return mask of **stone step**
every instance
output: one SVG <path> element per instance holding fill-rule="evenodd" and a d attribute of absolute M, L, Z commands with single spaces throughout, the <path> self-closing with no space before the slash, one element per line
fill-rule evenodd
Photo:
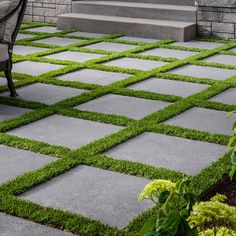
<path fill-rule="evenodd" d="M 147 3 L 162 4 L 179 5 L 185 5 L 194 6 L 195 4 L 195 0 L 118 0 L 121 2 L 125 2 L 129 1 L 127 2 L 143 3 Z M 81 2 L 81 0 L 79 1 L 74 0 L 71 2 L 75 3 L 73 2 Z M 107 1 L 111 2 L 114 1 L 118 1 L 116 0 L 108 0 Z M 94 1 L 98 1 L 96 0 L 91 0 Z"/>
<path fill-rule="evenodd" d="M 196 22 L 188 22 L 172 21 L 152 19 L 137 18 L 114 16 L 109 16 L 89 14 L 73 13 L 65 14 L 58 16 L 58 29 L 73 29 L 81 31 L 99 33 L 119 33 L 131 36 L 161 39 L 174 39 L 178 41 L 187 41 L 195 38 L 196 34 Z"/>
<path fill-rule="evenodd" d="M 73 3 L 72 8 L 73 13 L 94 14 L 98 15 L 119 16 L 139 18 L 154 19 L 184 21 L 189 21 L 193 22 L 196 21 L 196 7 L 192 6 L 169 5 L 165 4 L 140 3 L 133 2 L 111 1 L 110 2 L 106 1 L 78 1 Z"/>

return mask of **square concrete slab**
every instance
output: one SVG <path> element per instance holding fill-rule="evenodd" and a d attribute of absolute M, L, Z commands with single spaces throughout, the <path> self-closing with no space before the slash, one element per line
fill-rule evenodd
<path fill-rule="evenodd" d="M 110 51 L 121 52 L 132 49 L 137 48 L 137 46 L 136 45 L 132 45 L 119 43 L 103 42 L 99 42 L 101 43 L 98 43 L 83 47 L 86 48 L 96 50 L 101 50 Z"/>
<path fill-rule="evenodd" d="M 5 78 L 0 77 L 0 86 L 4 86 L 7 85 L 7 79 Z"/>
<path fill-rule="evenodd" d="M 191 56 L 198 54 L 197 52 L 192 52 L 188 51 L 178 50 L 163 48 L 156 48 L 154 49 L 148 50 L 141 53 L 139 54 L 146 55 L 156 56 L 165 57 L 169 57 L 179 59 L 184 59 Z"/>
<path fill-rule="evenodd" d="M 59 230 L 57 229 L 42 225 L 26 220 L 12 216 L 4 214 L 5 213 L 0 213 L 0 222 L 1 236 L 73 236 L 73 234 Z"/>
<path fill-rule="evenodd" d="M 155 68 L 157 68 L 163 66 L 167 64 L 166 62 L 156 61 L 139 59 L 131 58 L 122 58 L 114 60 L 107 62 L 103 64 L 109 66 L 114 66 L 119 67 L 131 69 L 144 70 L 144 71 L 151 70 Z"/>
<path fill-rule="evenodd" d="M 137 37 L 123 36 L 116 39 L 129 41 L 136 42 L 151 43 L 156 42 L 161 40 L 155 39 L 143 38 Z"/>
<path fill-rule="evenodd" d="M 79 166 L 57 177 L 22 194 L 21 197 L 30 201 L 38 203 L 45 206 L 49 206 L 66 210 L 86 216 L 94 219 L 99 220 L 112 226 L 116 226 L 122 228 L 128 224 L 131 220 L 142 212 L 153 206 L 149 201 L 139 202 L 138 197 L 149 180 L 137 177 L 86 166 Z"/>
<path fill-rule="evenodd" d="M 236 65 L 236 56 L 226 55 L 222 55 L 216 54 L 218 55 L 214 55 L 203 60 L 204 61 L 216 63 L 218 63 L 232 65 Z"/>
<path fill-rule="evenodd" d="M 135 90 L 140 90 L 152 92 L 157 93 L 174 95 L 183 97 L 187 97 L 193 94 L 198 93 L 204 90 L 204 89 L 208 88 L 208 85 L 195 83 L 186 82 L 180 81 L 170 80 L 158 78 L 151 78 L 149 79 L 130 86 L 128 88 Z"/>
<path fill-rule="evenodd" d="M 23 56 L 35 53 L 46 51 L 48 50 L 47 48 L 33 47 L 29 46 L 15 45 L 13 49 L 13 53 L 18 55 L 22 55 Z"/>
<path fill-rule="evenodd" d="M 85 83 L 90 84 L 108 85 L 117 81 L 125 79 L 131 76 L 132 75 L 127 74 L 111 72 L 98 70 L 86 69 L 81 69 L 83 70 L 76 71 L 71 73 L 65 74 L 61 76 L 57 77 L 57 79 L 67 81 L 76 81 Z"/>
<path fill-rule="evenodd" d="M 31 110 L 24 108 L 17 107 L 1 104 L 0 105 L 0 121 L 3 121 L 9 119 L 15 118 L 19 116 L 24 114 L 25 113 L 30 112 Z M 9 92 L 7 92 L 7 96 L 9 96 Z"/>
<path fill-rule="evenodd" d="M 6 86 L 7 84 L 7 79 L 2 77 L 0 77 L 0 86 Z M 14 79 L 13 82 L 14 82 L 18 81 Z"/>
<path fill-rule="evenodd" d="M 46 73 L 50 72 L 51 71 L 57 70 L 64 67 L 65 66 L 59 65 L 46 63 L 38 62 L 27 61 L 23 61 L 21 62 L 20 62 L 13 64 L 13 72 L 22 73 L 31 75 L 36 76 Z"/>
<path fill-rule="evenodd" d="M 22 175 L 27 172 L 33 171 L 40 168 L 45 165 L 51 162 L 56 160 L 57 158 L 44 155 L 36 153 L 18 149 L 0 145 L 0 154 L 1 152 L 0 159 L 0 183 L 2 183 L 15 178 L 18 176 Z"/>
<path fill-rule="evenodd" d="M 215 161 L 223 155 L 228 149 L 224 146 L 186 139 L 182 138 L 146 132 L 132 139 L 125 142 L 106 152 L 105 151 L 105 155 L 121 160 L 128 160 L 136 162 L 139 162 L 154 166 L 182 172 L 190 175 L 194 175 L 198 173 L 207 166 L 211 163 Z"/>
<path fill-rule="evenodd" d="M 176 46 L 187 47 L 191 48 L 208 49 L 210 50 L 224 45 L 225 44 L 220 43 L 206 42 L 202 41 L 192 40 L 193 41 L 185 42 L 175 42 L 170 45 Z"/>
<path fill-rule="evenodd" d="M 231 52 L 236 52 L 236 47 L 229 50 Z"/>
<path fill-rule="evenodd" d="M 19 33 L 17 36 L 16 40 L 26 39 L 35 37 L 37 35 L 25 34 Z"/>
<path fill-rule="evenodd" d="M 228 113 L 226 112 L 216 110 L 212 110 L 204 108 L 200 108 L 194 107 L 164 122 L 165 124 L 184 127 L 184 128 L 188 128 L 207 132 L 211 133 L 220 134 L 232 135 L 233 134 L 232 130 L 232 126 L 235 121 L 236 115 L 233 115 L 233 116 L 229 118 L 227 117 Z"/>
<path fill-rule="evenodd" d="M 24 126 L 15 129 L 7 132 L 10 134 L 25 138 L 37 140 L 49 143 L 49 144 L 63 146 L 70 148 L 77 148 L 87 144 L 95 140 L 99 139 L 116 132 L 122 129 L 123 127 L 107 124 L 97 122 L 58 115 L 52 115 L 52 116 L 45 118 Z"/>
<path fill-rule="evenodd" d="M 140 98 L 124 96 L 116 95 L 109 94 L 82 104 L 76 107 L 76 109 L 87 111 L 97 112 L 101 113 L 118 115 L 125 116 L 135 119 L 140 119 L 154 112 L 162 109 L 171 104 L 167 102 L 158 101 L 154 100 L 149 100 Z"/>
<path fill-rule="evenodd" d="M 49 84 L 35 83 L 37 84 L 33 84 L 16 89 L 19 95 L 18 99 L 30 101 L 39 102 L 47 104 L 53 104 L 62 100 L 64 100 L 71 97 L 78 96 L 86 91 L 84 90 L 72 88 L 59 86 Z M 8 92 L 5 92 L 0 95 L 7 96 L 8 96 Z"/>
<path fill-rule="evenodd" d="M 208 67 L 191 65 L 187 65 L 170 71 L 168 72 L 181 75 L 190 76 L 198 78 L 207 78 L 217 80 L 224 80 L 235 75 L 236 75 L 236 70 L 227 69 Z"/>
<path fill-rule="evenodd" d="M 229 89 L 228 89 L 211 98 L 211 99 L 208 100 L 210 101 L 219 102 L 221 103 L 233 105 L 236 105 L 236 88 L 231 88 Z"/>
<path fill-rule="evenodd" d="M 34 41 L 34 42 L 39 43 L 47 44 L 50 45 L 67 46 L 71 44 L 78 43 L 83 41 L 85 40 L 77 39 L 66 38 L 54 37 L 49 37 L 51 38 L 47 38 L 39 40 Z"/>
<path fill-rule="evenodd" d="M 36 27 L 29 29 L 27 29 L 27 31 L 34 32 L 49 33 L 55 33 L 62 32 L 62 30 L 59 30 L 55 27 L 44 26 L 40 27 Z"/>
<path fill-rule="evenodd" d="M 76 52 L 68 51 L 64 51 L 66 52 L 62 52 L 46 56 L 45 57 L 45 58 L 52 59 L 64 60 L 80 62 L 84 62 L 88 60 L 95 59 L 97 59 L 103 57 L 104 55 L 90 53 Z"/>
<path fill-rule="evenodd" d="M 76 36 L 89 37 L 93 38 L 97 38 L 106 36 L 107 34 L 92 33 L 88 32 L 83 32 L 78 31 L 74 32 L 67 35 Z"/>

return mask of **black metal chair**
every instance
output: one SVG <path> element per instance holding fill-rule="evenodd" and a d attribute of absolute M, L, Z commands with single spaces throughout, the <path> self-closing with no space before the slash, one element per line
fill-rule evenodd
<path fill-rule="evenodd" d="M 0 0 L 0 71 L 4 71 L 7 81 L 8 87 L 10 91 L 10 96 L 13 97 L 19 96 L 16 92 L 12 78 L 12 56 L 14 43 L 16 39 L 21 24 L 23 20 L 27 4 L 27 0 Z"/>

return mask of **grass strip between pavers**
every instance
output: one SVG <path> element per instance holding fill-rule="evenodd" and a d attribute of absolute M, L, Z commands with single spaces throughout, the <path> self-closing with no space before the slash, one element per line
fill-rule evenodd
<path fill-rule="evenodd" d="M 212 143 L 226 145 L 229 139 L 228 135 L 215 134 L 162 124 L 166 120 L 179 114 L 193 107 L 200 107 L 229 112 L 236 109 L 236 106 L 207 101 L 210 98 L 231 87 L 236 87 L 236 76 L 220 81 L 207 78 L 196 78 L 189 76 L 184 76 L 170 73 L 171 70 L 185 65 L 194 65 L 230 69 L 236 69 L 236 66 L 203 61 L 203 59 L 216 54 L 235 55 L 230 49 L 236 47 L 236 42 L 216 39 L 199 39 L 204 41 L 221 43 L 223 45 L 211 50 L 170 45 L 174 40 L 163 40 L 152 43 L 135 42 L 119 39 L 121 35 L 115 34 L 97 38 L 81 36 L 74 36 L 68 35 L 73 30 L 66 30 L 61 32 L 51 33 L 31 32 L 26 30 L 42 26 L 54 26 L 50 24 L 27 22 L 19 31 L 25 34 L 34 35 L 35 37 L 16 41 L 17 45 L 44 47 L 45 51 L 24 56 L 14 55 L 14 63 L 25 61 L 43 62 L 62 65 L 63 68 L 37 76 L 33 76 L 19 73 L 13 73 L 16 87 L 18 88 L 36 83 L 43 83 L 88 90 L 88 92 L 75 97 L 69 98 L 52 105 L 48 105 L 36 102 L 25 101 L 6 97 L 0 97 L 0 103 L 25 108 L 31 109 L 32 111 L 13 119 L 7 120 L 0 123 L 0 144 L 18 148 L 56 157 L 59 159 L 35 171 L 27 173 L 0 185 L 0 211 L 47 225 L 53 225 L 58 228 L 75 233 L 84 233 L 90 235 L 135 235 L 148 217 L 155 216 L 157 208 L 153 208 L 139 215 L 122 230 L 111 227 L 100 222 L 73 213 L 40 206 L 31 202 L 20 199 L 17 195 L 79 165 L 87 165 L 135 176 L 143 177 L 151 180 L 156 178 L 169 179 L 174 181 L 187 175 L 181 173 L 162 168 L 158 168 L 140 163 L 122 160 L 116 160 L 102 154 L 103 152 L 144 132 L 152 132 Z M 55 114 L 123 126 L 123 129 L 116 133 L 90 143 L 78 149 L 70 150 L 69 148 L 51 145 L 43 142 L 26 139 L 10 135 L 5 132 L 47 117 Z M 74 109 L 75 106 L 107 94 L 114 94 L 171 102 L 170 106 L 149 115 L 140 120 L 136 120 L 122 116 L 105 114 Z M 126 87 L 153 77 L 197 83 L 208 84 L 208 88 L 201 92 L 185 98 L 173 95 L 160 94 L 144 91 L 135 91 Z M 118 81 L 106 86 L 69 81 L 62 81 L 56 78 L 58 76 L 85 68 L 130 74 L 129 78 Z M 221 158 L 203 170 L 197 176 L 191 176 L 193 191 L 199 194 L 217 181 L 226 172 L 230 165 L 228 153 Z M 167 62 L 164 66 L 147 71 L 104 65 L 103 63 L 124 57 Z M 102 54 L 101 58 L 84 62 L 64 61 L 44 58 L 45 56 L 64 51 L 70 51 Z M 197 54 L 181 60 L 154 56 L 145 56 L 138 53 L 157 47 L 197 52 Z M 100 42 L 106 42 L 121 43 L 138 46 L 136 48 L 122 52 L 115 52 L 100 50 L 92 50 L 85 47 Z M 83 39 L 83 41 L 66 46 L 48 45 L 33 41 L 53 37 Z M 7 91 L 7 86 L 0 86 L 0 92 Z"/>

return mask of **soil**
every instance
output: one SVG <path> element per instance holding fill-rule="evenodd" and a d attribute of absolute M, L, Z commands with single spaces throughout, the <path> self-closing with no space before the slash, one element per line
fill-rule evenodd
<path fill-rule="evenodd" d="M 217 193 L 225 195 L 228 199 L 226 202 L 228 204 L 232 206 L 236 206 L 236 179 L 235 177 L 233 181 L 230 180 L 229 176 L 225 174 L 222 178 L 221 180 L 220 180 L 214 185 L 200 195 L 200 199 L 203 201 L 207 201 L 211 199 L 210 198 L 216 195 Z"/>

